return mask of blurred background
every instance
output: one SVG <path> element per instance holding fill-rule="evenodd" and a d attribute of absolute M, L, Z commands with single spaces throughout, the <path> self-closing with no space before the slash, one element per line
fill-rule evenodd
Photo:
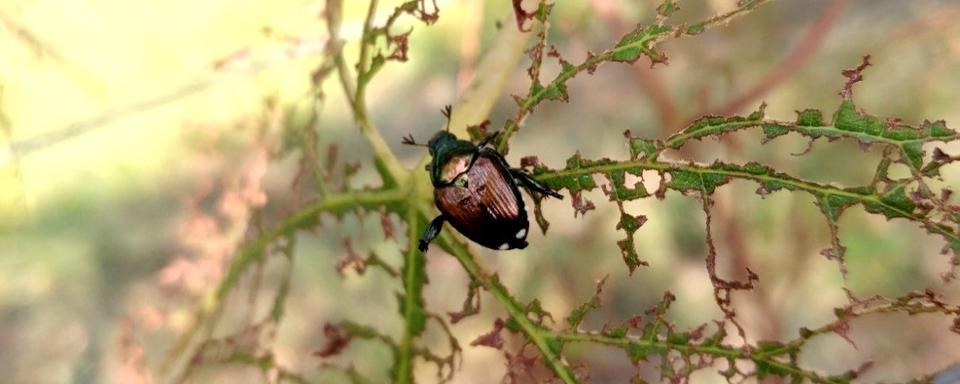
<path fill-rule="evenodd" d="M 291 187 L 299 156 L 288 154 L 284 126 L 309 104 L 312 71 L 321 63 L 328 32 L 321 18 L 324 2 L 243 0 L 92 1 L 7 0 L 0 4 L 0 371 L 9 383 L 158 383 L 163 359 L 222 276 L 224 266 L 242 239 L 290 212 L 302 195 Z M 509 163 L 534 154 L 548 166 L 559 167 L 578 150 L 587 158 L 627 158 L 622 131 L 649 138 L 665 137 L 699 114 L 747 114 L 766 100 L 768 117 L 792 120 L 797 109 L 816 108 L 831 114 L 839 104 L 840 72 L 870 53 L 874 64 L 854 92 L 859 107 L 882 118 L 897 117 L 912 124 L 944 118 L 954 129 L 960 121 L 960 3 L 947 0 L 777 0 L 754 13 L 696 37 L 662 44 L 670 65 L 604 64 L 592 75 L 582 74 L 569 83 L 570 103 L 544 102 L 510 145 Z M 651 264 L 629 276 L 616 246 L 618 210 L 598 189 L 583 195 L 598 208 L 576 219 L 568 201 L 547 201 L 543 211 L 552 224 L 546 236 L 533 230 L 527 250 L 499 253 L 473 247 L 523 302 L 539 297 L 559 321 L 594 292 L 595 281 L 609 274 L 601 308 L 588 317 L 583 327 L 596 328 L 631 317 L 656 303 L 667 289 L 679 298 L 669 314 L 681 326 L 694 326 L 720 317 L 704 265 L 704 217 L 698 201 L 677 194 L 625 204 L 628 212 L 650 218 L 636 235 L 640 256 Z M 800 326 L 816 327 L 834 319 L 833 308 L 847 303 L 838 266 L 819 254 L 830 245 L 825 220 L 808 195 L 781 192 L 759 197 L 754 183 L 732 182 L 715 195 L 714 233 L 725 277 L 742 278 L 744 265 L 760 274 L 758 289 L 735 294 L 735 306 L 751 340 L 795 338 Z M 400 285 L 379 271 L 339 276 L 334 265 L 347 254 L 343 239 L 360 255 L 372 251 L 399 265 L 397 242 L 384 236 L 379 215 L 325 218 L 317 230 L 298 235 L 287 311 L 271 347 L 278 364 L 318 382 L 340 382 L 344 377 L 319 371 L 324 322 L 351 319 L 395 335 L 401 331 L 394 293 Z M 395 30 L 411 28 L 409 63 L 389 63 L 372 83 L 368 97 L 371 116 L 406 166 L 414 167 L 424 151 L 399 144 L 403 135 L 426 138 L 444 123 L 439 110 L 460 96 L 498 28 L 516 28 L 508 0 L 437 1 L 441 15 L 435 26 L 404 19 Z M 817 338 L 800 358 L 805 366 L 837 374 L 875 360 L 864 382 L 908 380 L 960 361 L 960 335 L 948 331 L 952 319 L 935 315 L 883 315 L 852 322 L 853 346 L 834 334 Z M 952 303 L 960 302 L 960 287 L 939 282 L 949 260 L 938 253 L 944 241 L 903 220 L 888 221 L 853 206 L 841 217 L 840 235 L 848 249 L 848 286 L 856 296 L 897 295 L 932 286 Z M 758 130 L 698 143 L 668 157 L 698 160 L 757 161 L 801 177 L 850 187 L 870 182 L 882 149 L 863 150 L 852 141 L 816 142 L 805 156 L 807 141 L 791 134 L 761 146 Z M 640 0 L 558 1 L 551 18 L 550 41 L 572 63 L 612 46 L 621 34 L 654 17 L 655 2 Z M 362 164 L 350 186 L 378 185 L 368 146 L 358 134 L 335 75 L 323 83 L 324 98 L 316 124 L 321 152 L 336 142 L 341 162 Z M 482 312 L 451 327 L 464 349 L 464 363 L 454 382 L 479 383 L 499 381 L 506 371 L 501 351 L 468 345 L 504 312 L 484 294 Z M 467 277 L 456 260 L 433 248 L 428 256 L 427 308 L 439 313 L 459 310 L 467 290 Z M 636 371 L 622 351 L 594 346 L 573 346 L 568 357 L 589 367 L 592 382 L 626 382 Z M 352 364 L 375 381 L 386 381 L 391 354 L 381 345 L 358 341 L 333 361 Z M 510 94 L 523 94 L 529 85 L 524 57 L 489 117 L 497 128 L 516 111 Z M 197 382 L 266 382 L 255 368 L 228 365 L 205 368 L 192 377 Z M 269 302 L 284 267 L 268 263 L 240 291 L 252 301 Z M 341 31 L 348 55 L 355 55 L 367 2 L 347 1 Z M 693 21 L 734 7 L 735 0 L 688 0 L 676 18 Z M 227 325 L 257 316 L 240 298 L 224 312 Z M 433 383 L 436 368 L 418 363 L 418 379 Z M 960 171 L 945 169 L 945 185 L 960 186 Z M 710 369 L 693 376 L 697 383 L 721 381 Z M 382 23 L 397 2 L 384 1 L 375 19 Z M 424 340 L 443 351 L 444 336 L 430 332 Z M 545 61 L 544 80 L 558 71 L 553 59 Z M 656 382 L 656 371 L 646 366 L 641 375 Z"/>

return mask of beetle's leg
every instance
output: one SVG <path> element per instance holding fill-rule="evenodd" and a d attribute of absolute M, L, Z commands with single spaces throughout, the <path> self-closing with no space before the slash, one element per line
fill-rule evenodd
<path fill-rule="evenodd" d="M 449 132 L 449 128 L 451 119 L 452 111 L 452 106 L 450 105 L 446 105 L 442 111 L 443 116 L 446 118 L 447 122 L 445 127 L 445 131 Z"/>
<path fill-rule="evenodd" d="M 443 224 L 446 219 L 444 215 L 439 215 L 431 221 L 427 227 L 419 240 L 418 249 L 422 252 L 426 251 L 430 242 L 436 238 L 442 228 Z"/>
<path fill-rule="evenodd" d="M 478 148 L 482 148 L 487 145 L 490 141 L 494 140 L 499 134 L 499 131 L 489 134 L 480 141 L 477 145 Z"/>
<path fill-rule="evenodd" d="M 510 171 L 511 175 L 528 189 L 544 195 L 548 195 L 562 200 L 564 196 L 553 190 L 532 178 L 528 173 L 521 169 L 515 168 L 511 168 Z"/>

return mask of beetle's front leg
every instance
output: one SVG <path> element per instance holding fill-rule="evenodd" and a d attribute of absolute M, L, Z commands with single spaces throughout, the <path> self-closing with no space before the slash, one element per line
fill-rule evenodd
<path fill-rule="evenodd" d="M 482 148 L 499 136 L 500 131 L 497 131 L 490 134 L 489 134 L 478 142 L 477 146 L 478 148 Z"/>
<path fill-rule="evenodd" d="M 524 171 L 524 170 L 516 168 L 510 169 L 511 175 L 528 189 L 544 195 L 548 195 L 562 200 L 564 196 L 546 186 L 532 178 L 533 177 Z"/>
<path fill-rule="evenodd" d="M 427 227 L 419 240 L 418 249 L 422 252 L 426 251 L 430 242 L 436 238 L 441 230 L 444 223 L 446 219 L 444 215 L 439 215 L 431 221 Z"/>

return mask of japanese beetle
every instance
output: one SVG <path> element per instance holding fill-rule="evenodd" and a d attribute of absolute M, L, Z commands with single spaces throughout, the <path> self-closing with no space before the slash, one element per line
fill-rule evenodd
<path fill-rule="evenodd" d="M 501 154 L 487 146 L 498 134 L 491 134 L 476 144 L 458 138 L 448 130 L 451 109 L 448 105 L 442 112 L 447 119 L 447 130 L 437 132 L 426 145 L 418 144 L 409 136 L 404 138 L 403 144 L 426 146 L 432 158 L 427 166 L 434 189 L 435 204 L 441 214 L 433 219 L 420 238 L 418 247 L 420 251 L 425 251 L 432 240 L 439 234 L 444 222 L 448 222 L 461 233 L 473 241 L 485 247 L 498 250 L 521 249 L 527 246 L 526 238 L 529 227 L 529 222 L 517 182 L 530 192 L 562 199 L 561 195 L 538 182 L 520 168 L 511 168 Z"/>

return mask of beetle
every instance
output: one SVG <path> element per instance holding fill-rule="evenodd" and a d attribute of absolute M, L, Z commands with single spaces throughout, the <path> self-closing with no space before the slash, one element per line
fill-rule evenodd
<path fill-rule="evenodd" d="M 522 249 L 527 246 L 526 237 L 530 225 L 518 185 L 522 185 L 528 192 L 563 199 L 562 195 L 535 180 L 525 170 L 510 167 L 502 155 L 493 148 L 487 146 L 498 134 L 488 135 L 477 144 L 459 139 L 449 131 L 451 107 L 447 106 L 442 112 L 447 119 L 447 128 L 436 133 L 425 145 L 416 143 L 411 135 L 403 139 L 403 144 L 427 147 L 432 159 L 427 166 L 434 189 L 435 204 L 441 214 L 432 220 L 420 238 L 418 246 L 420 251 L 425 251 L 432 240 L 439 234 L 444 222 L 448 222 L 458 231 L 473 241 L 485 247 L 498 250 Z"/>

